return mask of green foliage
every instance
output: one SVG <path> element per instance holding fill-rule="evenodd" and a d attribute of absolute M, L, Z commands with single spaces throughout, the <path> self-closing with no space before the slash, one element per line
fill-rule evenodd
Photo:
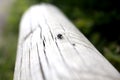
<path fill-rule="evenodd" d="M 14 4 L 10 14 L 10 17 L 8 19 L 8 23 L 6 24 L 10 27 L 5 27 L 5 33 L 3 34 L 10 35 L 12 34 L 13 35 L 18 35 L 18 30 L 19 26 L 18 28 L 19 24 L 22 14 L 25 12 L 26 8 L 27 10 L 30 5 L 30 4 L 31 3 L 26 0 L 20 0 L 18 1 Z"/>
<path fill-rule="evenodd" d="M 5 26 L 4 30 L 3 38 L 0 42 L 0 80 L 13 80 L 13 76 L 15 61 L 17 46 L 18 33 L 19 23 L 22 15 L 25 11 L 30 5 L 30 3 L 26 0 L 19 0 L 17 1 L 16 1 L 14 5 L 13 4 L 10 14 L 10 18 L 9 16 L 8 20 L 6 24 L 6 28 Z"/>

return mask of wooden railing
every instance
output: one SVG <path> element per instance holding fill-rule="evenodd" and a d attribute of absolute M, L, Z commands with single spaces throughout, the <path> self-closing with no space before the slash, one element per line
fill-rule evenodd
<path fill-rule="evenodd" d="M 17 56 L 16 61 L 14 77 L 14 80 L 120 80 L 120 74 L 99 52 L 85 37 L 61 12 L 58 8 L 49 4 L 39 4 L 41 5 L 32 6 L 24 15 L 21 22 L 20 27 L 19 39 Z"/>

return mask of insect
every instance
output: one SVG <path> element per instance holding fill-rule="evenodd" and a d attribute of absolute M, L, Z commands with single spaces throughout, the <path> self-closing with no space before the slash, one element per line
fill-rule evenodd
<path fill-rule="evenodd" d="M 63 39 L 63 35 L 62 34 L 58 34 L 57 37 L 59 39 Z"/>
<path fill-rule="evenodd" d="M 75 46 L 74 42 L 72 45 Z"/>

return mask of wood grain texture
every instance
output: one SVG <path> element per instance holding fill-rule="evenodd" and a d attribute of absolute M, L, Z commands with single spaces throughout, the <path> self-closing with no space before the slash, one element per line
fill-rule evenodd
<path fill-rule="evenodd" d="M 16 61 L 14 77 L 14 80 L 120 80 L 120 75 L 119 73 L 96 49 L 84 36 L 61 12 L 60 10 L 55 7 L 49 4 L 42 4 L 38 5 L 32 6 L 29 10 L 28 9 L 22 18 L 20 26 L 18 49 Z"/>

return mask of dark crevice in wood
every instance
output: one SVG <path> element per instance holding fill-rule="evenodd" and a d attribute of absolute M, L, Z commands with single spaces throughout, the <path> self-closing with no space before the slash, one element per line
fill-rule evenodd
<path fill-rule="evenodd" d="M 43 36 L 43 39 L 45 43 L 46 41 L 45 36 Z"/>
<path fill-rule="evenodd" d="M 31 30 L 23 39 L 23 43 L 32 33 L 33 35 L 33 32 L 37 29 L 33 29 L 35 30 Z"/>
<path fill-rule="evenodd" d="M 45 22 L 47 25 L 52 38 L 54 41 L 53 33 L 52 35 L 51 29 L 47 22 L 47 20 L 44 15 Z"/>
<path fill-rule="evenodd" d="M 40 28 L 40 37 L 42 40 L 42 28 L 39 23 L 38 27 Z"/>
<path fill-rule="evenodd" d="M 29 47 L 29 76 L 31 80 L 32 80 L 31 67 L 31 62 L 30 64 L 31 60 L 30 55 L 31 57 L 30 52 L 31 54 L 30 50 L 31 50 Z M 30 43 L 30 47 L 32 47 L 32 42 L 31 41 L 32 37 L 31 35 Z"/>
<path fill-rule="evenodd" d="M 31 33 L 32 35 L 33 31 L 30 31 L 23 39 L 24 42 L 30 35 Z"/>
<path fill-rule="evenodd" d="M 30 48 L 29 50 L 29 76 L 31 80 L 32 80 L 31 68 L 31 64 L 30 61 L 31 63 L 30 58 Z"/>
<path fill-rule="evenodd" d="M 65 31 L 65 30 L 62 24 L 60 24 L 60 25 L 64 31 Z"/>
<path fill-rule="evenodd" d="M 20 65 L 20 77 L 19 75 L 20 79 L 21 80 L 22 68 L 23 56 L 23 44 L 22 46 L 21 44 L 22 48 L 21 46 L 22 50 L 21 51 L 22 53 L 18 53 L 21 54 Z"/>
<path fill-rule="evenodd" d="M 39 61 L 40 69 L 43 80 L 46 80 L 45 74 L 43 68 L 42 64 L 39 53 L 38 44 L 36 44 L 38 57 Z"/>
<path fill-rule="evenodd" d="M 55 43 L 59 52 L 61 57 L 63 61 L 63 62 L 68 70 L 68 71 L 71 75 L 71 70 L 67 64 L 67 63 L 64 58 L 62 54 L 62 52 L 59 47 L 59 46 L 56 41 L 56 37 L 55 39 Z"/>
<path fill-rule="evenodd" d="M 50 67 L 49 61 L 46 54 L 46 50 L 44 49 L 43 51 L 47 62 L 49 69 Z"/>
<path fill-rule="evenodd" d="M 56 41 L 56 37 L 55 39 L 55 43 L 58 50 L 63 61 L 66 66 L 68 66 L 62 54 L 62 52 L 59 47 Z"/>
<path fill-rule="evenodd" d="M 43 45 L 45 50 L 45 40 L 43 40 Z"/>
<path fill-rule="evenodd" d="M 45 42 L 45 38 L 44 36 L 43 43 L 43 50 L 45 57 L 46 60 L 49 67 L 49 63 L 46 53 L 46 47 Z"/>
<path fill-rule="evenodd" d="M 46 40 L 44 35 L 42 33 L 42 27 L 39 25 L 41 24 L 38 25 L 40 29 L 40 38 L 42 39 L 43 45 L 43 50 L 45 57 L 46 61 L 49 67 L 49 62 L 47 57 L 45 48 L 46 48 L 45 44 Z"/>
<path fill-rule="evenodd" d="M 65 62 L 65 61 L 62 54 L 60 49 L 56 41 L 56 40 L 55 38 L 55 43 L 60 54 L 64 62 Z"/>

